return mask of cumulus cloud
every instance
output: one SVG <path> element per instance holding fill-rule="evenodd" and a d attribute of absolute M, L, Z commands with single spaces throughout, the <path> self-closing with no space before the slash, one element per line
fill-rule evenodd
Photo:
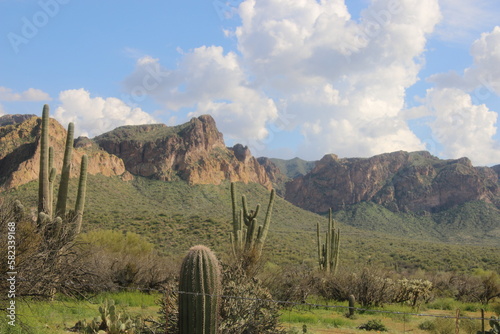
<path fill-rule="evenodd" d="M 14 92 L 12 89 L 6 87 L 0 86 L 0 101 L 47 101 L 51 100 L 50 95 L 45 92 L 39 89 L 31 88 L 23 92 L 19 93 Z"/>
<path fill-rule="evenodd" d="M 100 97 L 91 97 L 89 92 L 83 89 L 63 90 L 59 95 L 60 106 L 54 111 L 54 117 L 64 125 L 70 122 L 75 122 L 75 133 L 77 136 L 82 135 L 90 137 L 96 136 L 122 125 L 135 125 L 140 124 L 155 123 L 155 120 L 147 113 L 138 108 L 131 107 L 121 100 L 113 97 L 104 98 Z"/>
<path fill-rule="evenodd" d="M 237 9 L 242 23 L 228 35 L 236 37 L 238 52 L 225 52 L 221 46 L 203 46 L 183 53 L 177 69 L 162 68 L 158 59 L 143 57 L 138 61 L 134 72 L 124 81 L 127 91 L 133 96 L 151 95 L 169 110 L 191 109 L 191 115 L 213 113 L 223 133 L 245 144 L 251 144 L 261 150 L 253 154 L 266 154 L 266 148 L 272 139 L 273 131 L 300 130 L 305 139 L 305 145 L 298 154 L 307 159 L 319 159 L 323 154 L 332 152 L 344 156 L 366 156 L 398 149 L 412 150 L 423 149 L 424 145 L 410 129 L 401 111 L 404 107 L 405 90 L 417 81 L 427 37 L 432 33 L 441 16 L 438 0 L 374 0 L 361 14 L 359 20 L 353 20 L 344 1 L 340 0 L 325 1 L 307 0 L 290 1 L 280 0 L 244 0 Z"/>
<path fill-rule="evenodd" d="M 0 103 L 0 116 L 4 115 L 5 113 L 5 111 L 2 105 Z"/>
<path fill-rule="evenodd" d="M 292 126 L 298 126 L 305 138 L 305 144 L 300 153 L 305 158 L 317 158 L 325 153 L 333 152 L 343 156 L 366 156 L 398 149 L 414 150 L 423 149 L 424 145 L 408 127 L 401 112 L 404 106 L 405 90 L 417 81 L 421 65 L 418 60 L 424 51 L 427 38 L 441 18 L 438 1 L 375 1 L 362 12 L 359 22 L 352 20 L 343 1 L 320 2 L 304 0 L 291 3 L 279 0 L 261 1 L 247 0 L 240 7 L 242 25 L 235 30 L 243 62 L 266 92 L 287 100 L 287 111 L 295 116 Z"/>
<path fill-rule="evenodd" d="M 440 73 L 430 76 L 429 81 L 435 83 L 437 87 L 452 87 L 461 89 L 465 91 L 473 92 L 474 98 L 484 99 L 487 95 L 486 90 L 500 96 L 500 70 L 499 66 L 500 62 L 500 26 L 495 26 L 491 32 L 481 34 L 480 38 L 473 42 L 470 51 L 473 58 L 473 63 L 471 67 L 467 68 L 460 74 L 456 72 Z"/>
<path fill-rule="evenodd" d="M 485 104 L 491 97 L 500 95 L 500 27 L 495 27 L 491 32 L 482 34 L 471 46 L 471 53 L 474 63 L 461 74 L 455 72 L 434 74 L 428 80 L 435 83 L 435 87 L 428 90 L 422 106 L 415 108 L 423 114 L 432 116 L 433 120 L 430 124 L 434 138 L 443 148 L 442 155 L 451 158 L 467 156 L 476 164 L 486 165 L 498 163 L 500 159 L 500 144 L 494 138 L 497 132 L 496 124 L 498 116 L 497 112 L 490 110 Z"/>
<path fill-rule="evenodd" d="M 433 134 L 436 139 L 443 147 L 442 157 L 455 158 L 467 156 L 472 160 L 474 164 L 486 165 L 500 161 L 500 144 L 493 139 L 497 131 L 496 125 L 498 114 L 490 110 L 484 104 L 478 105 L 473 104 L 472 100 L 470 95 L 462 90 L 455 88 L 433 88 L 427 91 L 426 104 L 435 119 L 430 124 Z"/>
<path fill-rule="evenodd" d="M 138 99 L 146 94 L 152 96 L 170 110 L 176 111 L 186 108 L 191 110 L 188 116 L 197 116 L 201 114 L 212 114 L 218 122 L 219 129 L 228 137 L 249 140 L 264 138 L 267 134 L 266 124 L 276 118 L 277 110 L 273 100 L 251 85 L 239 63 L 238 56 L 233 52 L 224 53 L 223 48 L 214 46 L 207 47 L 203 46 L 183 54 L 179 67 L 173 70 L 166 69 L 161 66 L 158 59 L 147 56 L 141 58 L 137 61 L 135 70 L 124 82 L 125 87 L 132 97 Z"/>

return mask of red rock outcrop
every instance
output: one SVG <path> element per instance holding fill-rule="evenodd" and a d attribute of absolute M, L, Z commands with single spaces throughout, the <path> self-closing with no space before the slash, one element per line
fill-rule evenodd
<path fill-rule="evenodd" d="M 248 148 L 238 144 L 231 148 L 225 146 L 222 133 L 219 132 L 212 117 L 208 115 L 203 115 L 182 125 L 170 127 L 163 124 L 124 126 L 94 138 L 95 142 L 108 152 L 119 157 L 124 161 L 127 171 L 133 174 L 167 181 L 179 179 L 187 181 L 191 184 L 219 184 L 224 180 L 259 183 L 268 188 L 272 187 L 271 183 L 264 169 L 251 154 Z"/>
<path fill-rule="evenodd" d="M 0 127 L 0 190 L 6 190 L 29 182 L 38 178 L 40 158 L 40 148 L 39 141 L 41 130 L 41 119 L 35 116 L 27 119 L 23 119 L 18 123 L 14 122 Z M 125 167 L 122 160 L 96 147 L 91 148 L 75 148 L 73 151 L 71 175 L 75 177 L 79 175 L 81 158 L 83 154 L 87 154 L 89 157 L 88 174 L 102 174 L 106 176 L 122 175 L 125 171 Z M 60 174 L 63 160 L 66 136 L 66 131 L 55 119 L 50 119 L 49 134 L 49 138 L 50 146 L 54 147 L 54 166 Z"/>
<path fill-rule="evenodd" d="M 340 159 L 332 154 L 324 156 L 312 171 L 287 183 L 285 198 L 297 206 L 316 212 L 325 212 L 331 207 L 336 210 L 344 206 L 366 201 L 371 201 L 384 206 L 394 211 L 415 212 L 425 211 L 434 212 L 470 201 L 479 200 L 497 204 L 500 193 L 497 174 L 493 169 L 485 167 L 474 167 L 468 158 L 452 160 L 441 160 L 427 152 L 406 152 L 400 151 L 375 156 L 370 158 L 356 158 Z"/>

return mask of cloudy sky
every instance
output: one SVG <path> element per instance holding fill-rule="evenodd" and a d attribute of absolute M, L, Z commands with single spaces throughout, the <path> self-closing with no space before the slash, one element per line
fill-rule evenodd
<path fill-rule="evenodd" d="M 0 0 L 0 113 L 41 113 L 42 105 L 48 102 L 53 116 L 65 125 L 70 121 L 75 122 L 77 134 L 92 137 L 124 124 L 163 123 L 174 126 L 202 114 L 212 114 L 229 147 L 237 142 L 248 145 L 256 156 L 287 158 L 320 159 L 324 154 L 334 153 L 342 157 L 366 157 L 386 152 L 426 150 L 442 158 L 469 157 L 475 165 L 500 164 L 500 134 L 498 130 L 500 106 L 500 3 L 496 0 L 192 0 L 146 1 Z"/>

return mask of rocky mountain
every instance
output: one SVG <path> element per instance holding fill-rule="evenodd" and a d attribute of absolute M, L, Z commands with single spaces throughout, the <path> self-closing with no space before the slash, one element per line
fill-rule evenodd
<path fill-rule="evenodd" d="M 237 181 L 248 183 L 258 183 L 268 188 L 273 187 L 268 174 L 253 156 L 248 148 L 238 144 L 231 148 L 225 146 L 222 133 L 218 131 L 215 122 L 211 116 L 203 115 L 184 124 L 170 127 L 162 124 L 131 126 L 123 126 L 92 139 L 84 137 L 77 138 L 74 143 L 73 166 L 72 174 L 77 176 L 80 157 L 85 153 L 89 155 L 89 174 L 99 173 L 108 176 L 121 175 L 125 178 L 130 178 L 132 174 L 166 181 L 179 179 L 187 181 L 191 184 L 220 184 L 223 180 Z M 11 115 L 0 117 L 0 143 L 0 189 L 4 190 L 24 184 L 37 178 L 39 166 L 39 153 L 40 119 L 33 115 L 19 117 Z M 60 171 L 62 160 L 66 131 L 55 119 L 50 120 L 50 145 L 55 147 L 55 167 Z"/>
<path fill-rule="evenodd" d="M 231 148 L 226 147 L 223 138 L 211 116 L 204 115 L 177 126 L 169 126 L 162 124 L 123 126 L 92 139 L 82 137 L 75 139 L 72 175 L 78 175 L 81 156 L 85 153 L 90 157 L 89 173 L 110 176 L 122 175 L 125 180 L 135 175 L 164 181 L 183 180 L 191 184 L 220 184 L 226 180 L 260 184 L 269 189 L 274 186 L 280 195 L 297 206 L 318 213 L 326 212 L 330 207 L 336 210 L 367 202 L 382 206 L 393 212 L 437 213 L 472 201 L 482 201 L 500 209 L 499 166 L 489 167 L 473 167 L 469 159 L 442 160 L 426 152 L 396 152 L 383 154 L 368 158 L 339 158 L 333 154 L 326 155 L 318 162 L 309 162 L 297 158 L 289 160 L 263 158 L 255 159 L 248 148 L 238 144 Z M 40 119 L 32 115 L 8 115 L 0 117 L 0 162 L 0 191 L 21 185 L 37 178 L 39 165 L 39 153 Z M 50 119 L 50 141 L 55 150 L 55 168 L 61 169 L 66 131 L 56 120 Z"/>
<path fill-rule="evenodd" d="M 17 117 L 10 115 L 0 117 L 0 140 L 0 190 L 6 190 L 29 182 L 38 178 L 40 150 L 41 119 L 33 115 L 21 115 L 24 117 Z M 125 173 L 125 167 L 122 160 L 94 146 L 76 148 L 73 152 L 71 175 L 78 176 L 82 154 L 87 154 L 89 157 L 88 174 L 99 174 L 110 176 L 121 175 Z M 49 136 L 50 146 L 54 146 L 54 166 L 60 172 L 62 168 L 66 131 L 56 120 L 50 119 Z"/>
<path fill-rule="evenodd" d="M 270 189 L 271 182 L 265 170 L 252 155 L 248 148 L 238 144 L 231 148 L 225 146 L 222 133 L 218 131 L 214 119 L 208 115 L 204 115 L 178 126 L 168 126 L 161 124 L 130 126 L 123 126 L 94 138 L 95 142 L 106 151 L 123 159 L 126 168 L 131 174 L 167 181 L 179 179 L 187 181 L 191 184 L 219 184 L 224 180 L 259 183 Z"/>
<path fill-rule="evenodd" d="M 286 199 L 300 207 L 317 213 L 326 212 L 331 206 L 335 211 L 347 206 L 363 202 L 372 202 L 383 206 L 394 212 L 437 212 L 472 201 L 482 201 L 499 206 L 500 190 L 499 186 L 498 167 L 474 167 L 469 159 L 442 160 L 426 152 L 406 152 L 401 151 L 374 156 L 370 158 L 352 158 L 340 159 L 334 154 L 325 155 L 309 173 L 298 177 L 286 184 Z"/>

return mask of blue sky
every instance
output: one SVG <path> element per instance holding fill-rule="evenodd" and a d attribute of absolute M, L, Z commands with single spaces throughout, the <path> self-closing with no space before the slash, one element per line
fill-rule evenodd
<path fill-rule="evenodd" d="M 96 1 L 56 0 L 22 1 L 0 0 L 0 113 L 41 113 L 43 103 L 51 105 L 51 114 L 62 123 L 75 122 L 77 133 L 92 137 L 121 125 L 160 122 L 170 125 L 179 124 L 201 114 L 212 114 L 229 147 L 238 142 L 249 146 L 254 155 L 284 158 L 320 159 L 324 154 L 334 153 L 342 157 L 365 157 L 398 150 L 427 150 L 442 158 L 470 157 L 475 165 L 500 164 L 498 117 L 500 107 L 500 2 L 492 0 L 324 0 L 276 0 Z"/>

